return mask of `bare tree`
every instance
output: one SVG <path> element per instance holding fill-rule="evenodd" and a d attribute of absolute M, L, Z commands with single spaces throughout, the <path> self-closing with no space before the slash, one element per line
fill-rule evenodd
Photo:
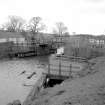
<path fill-rule="evenodd" d="M 22 31 L 25 23 L 25 19 L 24 21 L 21 17 L 15 16 L 9 16 L 8 18 L 8 22 L 2 26 L 3 28 L 4 29 L 11 32 L 21 32 L 21 29 Z"/>
<path fill-rule="evenodd" d="M 56 28 L 53 29 L 53 33 L 58 35 L 61 36 L 66 35 L 66 32 L 68 34 L 67 28 L 64 24 L 63 22 L 57 22 L 56 24 Z"/>
<path fill-rule="evenodd" d="M 45 29 L 45 25 L 41 22 L 42 20 L 42 18 L 40 17 L 34 17 L 30 20 L 29 27 L 30 32 L 32 32 L 34 34 L 39 32 Z"/>
<path fill-rule="evenodd" d="M 33 46 L 31 46 L 34 51 L 35 47 L 34 48 L 36 41 L 40 41 L 36 39 L 38 38 L 36 37 L 38 34 L 40 32 L 45 29 L 45 25 L 41 22 L 42 20 L 42 18 L 40 17 L 34 17 L 30 19 L 28 29 L 31 34 L 30 33 L 30 37 L 31 45 Z"/>

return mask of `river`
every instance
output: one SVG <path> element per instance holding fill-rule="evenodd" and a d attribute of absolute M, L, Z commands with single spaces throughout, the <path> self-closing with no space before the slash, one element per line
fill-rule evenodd
<path fill-rule="evenodd" d="M 37 80 L 40 76 L 42 72 L 44 69 L 44 68 L 48 63 L 48 56 L 44 57 L 37 57 L 21 59 L 4 60 L 1 60 L 0 63 L 0 105 L 6 105 L 8 103 L 18 99 L 22 102 L 23 102 L 29 93 L 32 88 L 31 84 L 32 85 L 34 85 Z M 26 78 L 29 76 L 34 72 L 36 72 L 36 74 L 30 79 Z M 30 86 L 24 86 L 24 84 L 28 85 Z M 22 73 L 23 71 L 23 75 Z"/>

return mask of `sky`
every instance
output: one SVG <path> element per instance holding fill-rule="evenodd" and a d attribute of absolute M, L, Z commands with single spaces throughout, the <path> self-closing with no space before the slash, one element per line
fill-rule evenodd
<path fill-rule="evenodd" d="M 0 14 L 1 12 L 0 19 L 0 24 L 2 24 L 6 22 L 8 18 L 8 16 L 13 15 L 19 16 L 23 18 L 28 22 L 32 17 L 38 16 L 42 17 L 43 20 L 42 20 L 47 26 L 46 32 L 52 32 L 53 28 L 55 27 L 55 23 L 58 22 L 63 22 L 68 28 L 69 33 L 72 34 L 74 32 L 78 34 L 91 34 L 96 35 L 105 34 L 105 0 L 0 0 Z"/>

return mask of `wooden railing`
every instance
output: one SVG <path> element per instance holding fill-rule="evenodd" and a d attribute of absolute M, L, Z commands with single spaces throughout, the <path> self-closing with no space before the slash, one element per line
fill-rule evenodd
<path fill-rule="evenodd" d="M 62 65 L 61 63 L 59 63 L 58 68 L 52 68 L 56 66 L 54 64 L 50 64 L 49 62 L 47 75 L 52 75 L 59 76 L 72 77 L 72 73 L 76 73 L 82 70 L 80 67 L 76 65 L 74 67 L 71 63 L 69 66 Z"/>
<path fill-rule="evenodd" d="M 55 57 L 50 60 L 52 61 L 49 61 L 48 67 L 46 73 L 44 74 L 46 74 L 50 77 L 48 78 L 53 78 L 51 77 L 56 78 L 62 78 L 60 79 L 65 78 L 70 78 L 74 75 L 79 73 L 83 70 L 85 70 L 88 66 L 88 60 L 84 58 L 79 57 L 75 57 L 71 56 L 73 57 L 61 56 L 63 57 L 59 56 L 61 57 Z"/>
<path fill-rule="evenodd" d="M 57 61 L 57 59 L 65 61 L 69 60 L 69 61 L 82 62 L 87 62 L 88 64 L 88 59 L 81 57 L 68 56 L 64 55 L 58 55 L 53 59 L 56 59 Z"/>

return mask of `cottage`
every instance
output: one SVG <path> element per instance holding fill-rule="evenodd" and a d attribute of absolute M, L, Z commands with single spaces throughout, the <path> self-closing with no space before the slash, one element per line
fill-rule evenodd
<path fill-rule="evenodd" d="M 19 43 L 25 43 L 26 40 L 25 39 L 20 33 L 16 32 L 6 32 L 0 31 L 0 43 L 4 42 L 8 42 Z"/>
<path fill-rule="evenodd" d="M 90 36 L 86 35 L 88 36 L 83 35 L 85 36 L 77 35 L 75 36 L 71 36 L 68 40 L 65 46 L 64 53 L 66 55 L 71 56 L 82 57 L 89 58 L 94 56 L 94 57 L 103 55 L 104 53 L 105 55 L 105 46 L 104 39 L 96 37 L 97 36 Z"/>

